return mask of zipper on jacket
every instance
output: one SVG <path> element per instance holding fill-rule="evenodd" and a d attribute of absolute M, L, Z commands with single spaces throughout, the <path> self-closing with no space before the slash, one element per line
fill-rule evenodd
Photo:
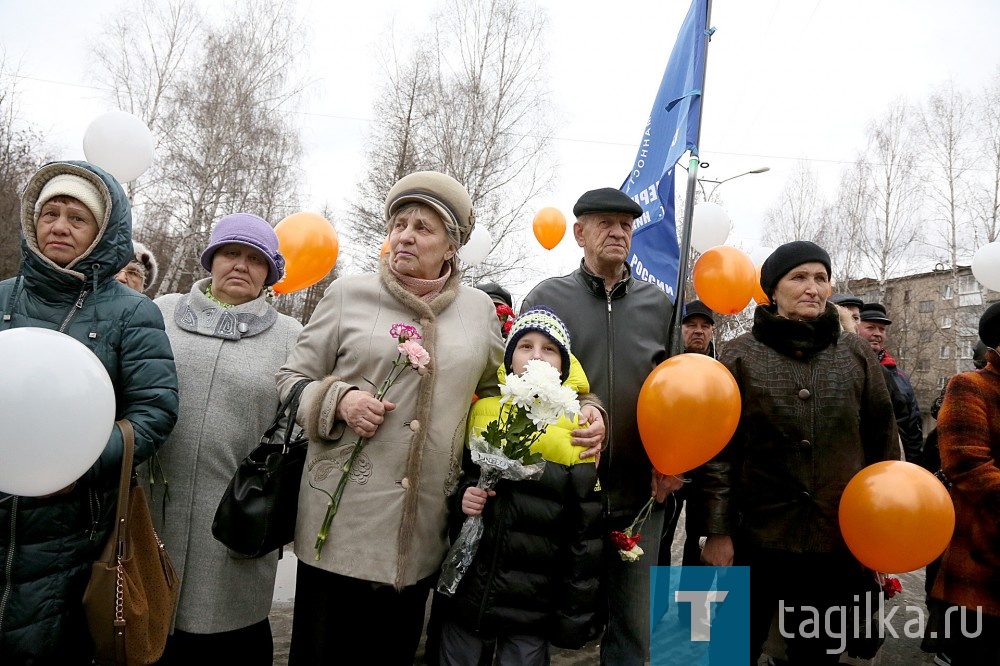
<path fill-rule="evenodd" d="M 91 528 L 89 531 L 89 540 L 92 541 L 96 540 L 98 534 L 100 510 L 100 500 L 95 489 L 91 488 L 88 492 L 89 506 L 91 517 Z"/>
<path fill-rule="evenodd" d="M 78 310 L 82 309 L 83 304 L 86 297 L 90 290 L 85 286 L 81 291 L 74 305 L 70 310 L 61 324 L 58 331 L 63 333 Z"/>
<path fill-rule="evenodd" d="M 14 495 L 10 511 L 10 535 L 6 560 L 4 564 L 4 571 L 5 579 L 3 592 L 0 598 L 0 636 L 3 636 L 3 629 L 5 613 L 12 587 L 12 574 L 14 554 L 16 549 L 16 524 L 17 508 L 19 497 Z"/>
<path fill-rule="evenodd" d="M 612 421 L 615 410 L 615 389 L 614 354 L 614 336 L 612 302 L 612 291 L 606 290 L 607 312 L 606 324 L 607 328 L 608 350 L 607 366 L 608 370 L 608 422 L 606 426 L 609 436 L 612 432 Z M 612 468 L 613 451 L 616 443 L 612 442 L 605 451 L 607 455 L 606 463 L 609 473 Z M 611 513 L 611 493 L 604 493 L 604 502 L 607 513 Z"/>

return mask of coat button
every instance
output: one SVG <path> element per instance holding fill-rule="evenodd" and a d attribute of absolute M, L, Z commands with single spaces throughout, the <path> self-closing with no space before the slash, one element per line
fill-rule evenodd
<path fill-rule="evenodd" d="M 802 400 L 806 400 L 810 398 L 811 394 L 808 389 L 802 388 L 798 393 L 798 397 Z"/>
<path fill-rule="evenodd" d="M 806 447 L 810 447 L 811 445 L 810 441 L 804 439 L 799 442 L 799 446 Z"/>
<path fill-rule="evenodd" d="M 403 477 L 400 482 L 401 487 L 405 490 L 408 490 L 410 487 L 410 482 L 408 478 L 409 477 Z"/>
<path fill-rule="evenodd" d="M 416 432 L 420 431 L 420 422 L 415 419 L 408 422 L 407 421 L 407 425 L 411 431 Z"/>
<path fill-rule="evenodd" d="M 809 500 L 811 499 L 811 495 L 808 491 L 803 491 L 801 494 L 802 499 L 805 500 Z"/>

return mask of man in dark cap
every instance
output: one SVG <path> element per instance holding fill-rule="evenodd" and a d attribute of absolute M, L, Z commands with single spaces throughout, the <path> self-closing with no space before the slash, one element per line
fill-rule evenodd
<path fill-rule="evenodd" d="M 681 562 L 683 566 L 700 566 L 700 529 L 703 522 L 698 515 L 698 507 L 693 506 L 689 498 L 693 496 L 691 482 L 681 491 L 675 494 L 676 504 L 666 522 L 660 545 L 659 562 L 661 566 L 669 566 L 671 545 L 682 508 L 687 500 L 687 509 L 685 525 L 686 533 Z M 714 335 L 715 313 L 700 300 L 694 300 L 684 305 L 684 315 L 682 319 L 682 335 L 685 353 L 703 354 L 715 358 Z M 697 478 L 697 470 L 693 470 L 687 475 L 693 479 Z"/>
<path fill-rule="evenodd" d="M 642 214 L 642 208 L 628 196 L 615 188 L 602 188 L 584 193 L 574 207 L 574 236 L 584 255 L 580 267 L 569 275 L 544 280 L 531 291 L 522 303 L 522 312 L 538 304 L 551 307 L 567 326 L 574 342 L 574 352 L 588 375 L 592 392 L 598 395 L 610 411 L 609 451 L 601 460 L 599 468 L 607 525 L 604 562 L 601 580 L 608 602 L 608 623 L 601 645 L 601 664 L 640 664 L 649 660 L 649 567 L 657 564 L 657 548 L 649 547 L 639 562 L 621 562 L 609 537 L 611 530 L 624 530 L 653 493 L 659 502 L 683 485 L 680 479 L 655 473 L 639 437 L 636 410 L 639 391 L 648 374 L 668 356 L 672 304 L 664 292 L 652 284 L 634 279 L 627 264 L 634 220 Z M 641 530 L 653 542 L 661 535 L 664 512 L 659 504 Z"/>
<path fill-rule="evenodd" d="M 892 322 L 887 316 L 886 308 L 880 303 L 864 303 L 861 310 L 858 328 L 858 335 L 865 339 L 880 361 L 893 404 L 893 408 L 906 461 L 919 462 L 923 445 L 921 418 L 914 390 L 907 376 L 898 369 L 896 361 L 885 348 L 885 342 L 887 338 L 887 328 Z"/>
<path fill-rule="evenodd" d="M 860 322 L 860 314 L 863 303 L 861 298 L 848 294 L 834 294 L 828 300 L 832 303 L 846 309 L 851 315 L 856 327 Z"/>
<path fill-rule="evenodd" d="M 506 339 L 512 327 L 515 316 L 513 309 L 513 301 L 510 292 L 497 283 L 493 282 L 484 282 L 476 285 L 476 288 L 488 294 L 491 298 L 494 304 L 501 329 L 502 336 Z"/>

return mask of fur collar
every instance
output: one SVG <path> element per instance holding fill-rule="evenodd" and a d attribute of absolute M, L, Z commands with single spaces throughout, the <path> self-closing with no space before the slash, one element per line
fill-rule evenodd
<path fill-rule="evenodd" d="M 808 360 L 832 344 L 836 344 L 841 334 L 840 321 L 835 307 L 831 304 L 827 304 L 825 312 L 817 319 L 813 321 L 790 320 L 779 316 L 772 310 L 773 306 L 758 306 L 755 311 L 752 332 L 755 339 L 784 355 L 799 360 Z"/>

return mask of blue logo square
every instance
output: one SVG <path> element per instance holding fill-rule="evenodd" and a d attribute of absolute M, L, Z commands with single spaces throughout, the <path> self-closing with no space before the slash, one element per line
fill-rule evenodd
<path fill-rule="evenodd" d="M 749 663 L 750 648 L 749 629 L 750 567 L 660 566 L 651 568 L 650 621 L 650 654 L 652 666 L 679 664 L 690 666 L 744 664 Z"/>

